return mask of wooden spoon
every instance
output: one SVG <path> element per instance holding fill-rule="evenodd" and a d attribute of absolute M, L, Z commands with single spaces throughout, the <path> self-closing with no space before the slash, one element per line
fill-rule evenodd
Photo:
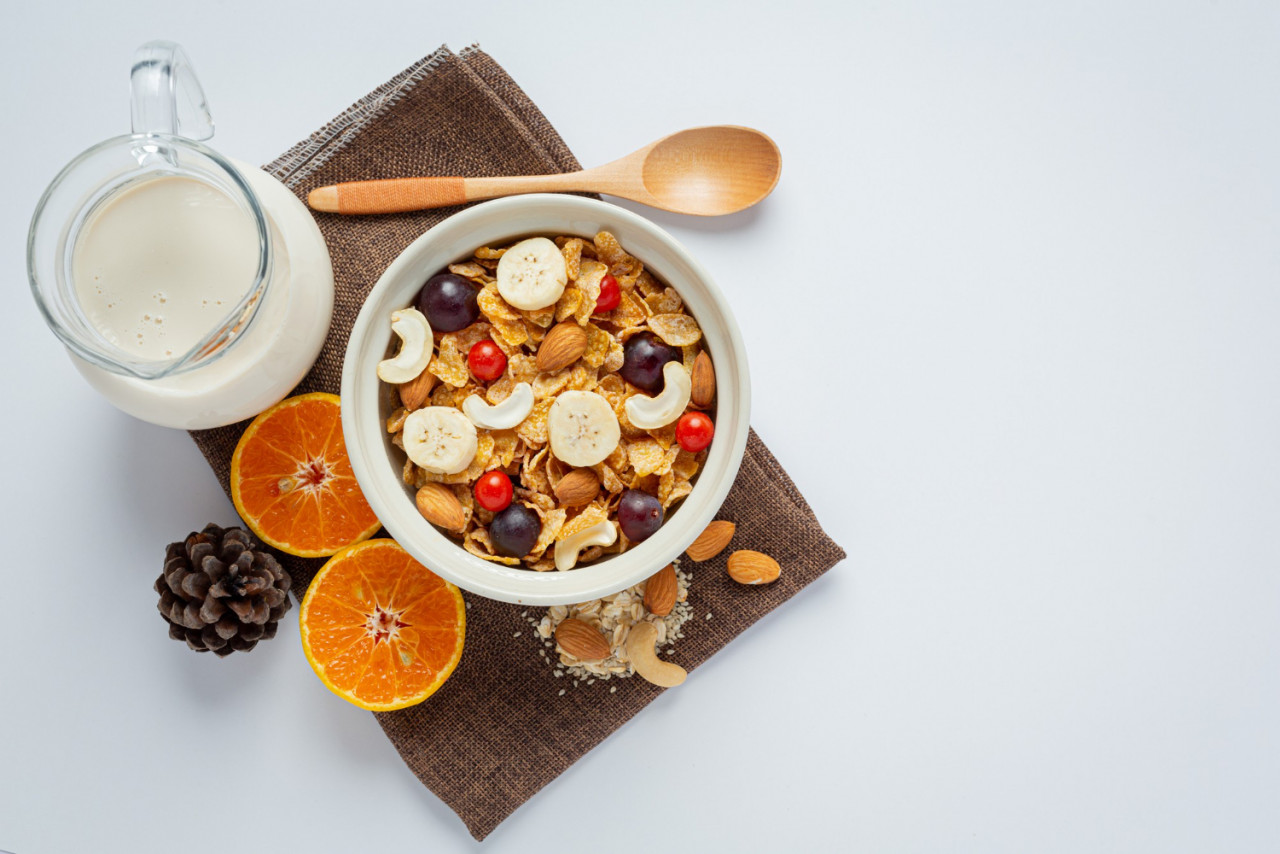
<path fill-rule="evenodd" d="M 710 126 L 679 131 L 618 160 L 589 170 L 563 174 L 510 177 L 422 177 L 350 182 L 313 189 L 307 201 L 316 211 L 356 214 L 392 213 L 445 206 L 508 195 L 541 192 L 597 192 L 613 195 L 674 212 L 705 216 L 729 214 L 748 208 L 765 198 L 778 182 L 782 160 L 777 146 L 767 135 L 749 128 L 733 126 Z"/>

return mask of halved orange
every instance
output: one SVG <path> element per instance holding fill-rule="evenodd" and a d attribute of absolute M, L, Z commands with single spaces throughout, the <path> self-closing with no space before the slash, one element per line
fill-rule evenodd
<path fill-rule="evenodd" d="M 302 602 L 299 619 L 303 648 L 314 671 L 331 691 L 359 707 L 374 711 L 389 711 L 420 703 L 440 688 L 456 668 L 462 654 L 465 634 L 465 604 L 458 588 L 425 568 L 392 539 L 374 539 L 339 550 L 317 573 Z"/>
<path fill-rule="evenodd" d="M 345 447 L 340 418 L 340 399 L 336 394 L 314 393 L 289 398 L 262 412 L 243 433 L 232 458 L 230 479 L 233 503 L 241 517 L 261 540 L 287 553 L 305 557 L 329 556 L 339 549 L 372 536 L 381 526 L 357 485 Z"/>

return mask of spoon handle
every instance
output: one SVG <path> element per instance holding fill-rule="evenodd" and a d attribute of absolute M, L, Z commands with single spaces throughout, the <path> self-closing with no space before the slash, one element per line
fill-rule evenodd
<path fill-rule="evenodd" d="M 314 210 L 344 214 L 379 214 L 412 211 L 447 206 L 512 194 L 583 189 L 576 179 L 581 173 L 537 176 L 473 178 L 451 177 L 419 177 L 350 182 L 316 188 L 308 194 L 308 203 Z"/>

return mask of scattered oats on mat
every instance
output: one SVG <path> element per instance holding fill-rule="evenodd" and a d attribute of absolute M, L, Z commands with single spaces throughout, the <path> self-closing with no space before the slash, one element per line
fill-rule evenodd
<path fill-rule="evenodd" d="M 632 627 L 640 622 L 651 622 L 658 632 L 657 647 L 671 656 L 675 651 L 675 642 L 683 638 L 682 627 L 692 615 L 692 606 L 687 602 L 689 575 L 682 571 L 678 560 L 675 564 L 678 584 L 677 603 L 667 616 L 659 617 L 649 612 L 643 605 L 645 582 L 604 598 L 567 606 L 551 606 L 540 619 L 530 618 L 530 622 L 535 624 L 534 636 L 544 639 L 547 648 L 555 647 L 555 659 L 548 659 L 554 669 L 554 677 L 559 678 L 567 673 L 573 680 L 574 688 L 582 681 L 589 685 L 598 680 L 631 677 L 633 671 L 625 649 L 626 639 Z M 561 621 L 572 616 L 595 627 L 610 642 L 611 653 L 608 658 L 598 661 L 579 661 L 554 644 L 554 631 Z"/>
<path fill-rule="evenodd" d="M 564 696 L 566 693 L 566 689 L 560 689 L 559 693 L 558 691 L 558 696 Z"/>
<path fill-rule="evenodd" d="M 522 632 L 518 631 L 513 634 L 513 638 L 517 638 L 521 636 Z"/>

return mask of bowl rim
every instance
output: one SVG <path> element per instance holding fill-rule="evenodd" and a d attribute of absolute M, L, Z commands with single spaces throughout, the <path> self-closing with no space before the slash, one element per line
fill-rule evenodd
<path fill-rule="evenodd" d="M 661 227 L 627 209 L 594 199 L 562 194 L 525 194 L 475 204 L 434 226 L 410 243 L 383 272 L 363 302 L 347 341 L 341 379 L 341 418 L 345 444 L 357 482 L 387 532 L 420 563 L 463 589 L 498 601 L 539 606 L 578 603 L 606 596 L 645 580 L 664 565 L 675 560 L 717 515 L 739 471 L 749 432 L 750 384 L 745 345 L 729 304 L 715 282 L 692 254 Z M 607 230 L 639 232 L 658 245 L 673 265 L 683 265 L 703 294 L 694 298 L 714 309 L 727 351 L 712 354 L 717 366 L 717 439 L 707 460 L 691 491 L 654 536 L 621 555 L 566 572 L 537 572 L 487 561 L 473 555 L 422 518 L 386 450 L 387 438 L 379 406 L 379 385 L 374 372 L 392 336 L 385 318 L 391 308 L 378 306 L 397 285 L 409 292 L 405 280 L 419 280 L 432 252 L 446 257 L 436 270 L 486 243 L 494 244 L 536 233 L 572 233 L 575 229 L 497 229 L 497 236 L 470 237 L 479 230 L 492 231 L 509 214 L 527 216 L 534 211 L 550 220 L 588 220 Z M 721 421 L 734 425 L 731 434 L 719 430 Z M 722 374 L 736 379 L 729 386 L 719 383 Z M 408 304 L 409 296 L 392 308 Z M 670 285 L 669 276 L 656 273 Z"/>

